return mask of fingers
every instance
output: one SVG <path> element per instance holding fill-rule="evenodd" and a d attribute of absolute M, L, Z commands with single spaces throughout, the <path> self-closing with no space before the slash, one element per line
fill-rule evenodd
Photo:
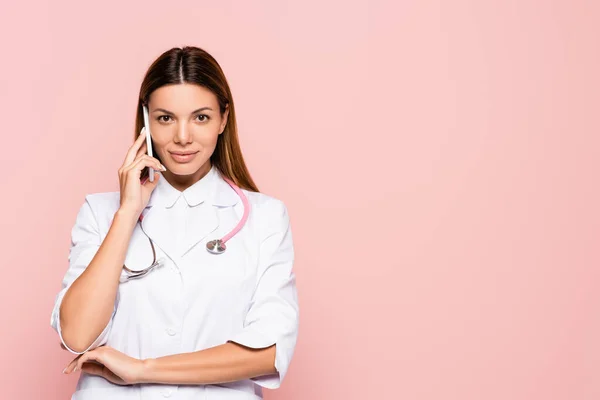
<path fill-rule="evenodd" d="M 146 152 L 147 146 L 146 141 L 144 141 L 142 145 L 138 151 L 137 152 L 135 158 L 136 159 L 147 153 Z"/>
<path fill-rule="evenodd" d="M 132 171 L 141 172 L 142 169 L 146 167 L 150 167 L 157 171 L 166 171 L 166 169 L 156 158 L 146 155 L 142 155 L 132 163 L 129 167 L 125 168 L 124 173 L 129 173 Z"/>
<path fill-rule="evenodd" d="M 122 169 L 126 167 L 133 162 L 138 151 L 142 145 L 145 141 L 146 136 L 144 127 L 142 128 L 139 135 L 133 144 L 129 149 L 122 165 Z"/>
<path fill-rule="evenodd" d="M 89 351 L 91 352 L 87 352 L 81 357 L 77 361 L 76 365 L 73 371 L 81 370 L 82 366 L 84 362 L 95 361 L 99 361 L 100 357 L 99 356 L 99 352 L 95 351 Z"/>
<path fill-rule="evenodd" d="M 104 365 L 95 363 L 84 363 L 81 370 L 84 372 L 95 375 L 102 376 L 104 375 L 104 371 L 105 369 Z"/>
<path fill-rule="evenodd" d="M 83 355 L 79 355 L 71 361 L 63 371 L 63 373 L 67 374 L 71 373 L 77 364 L 78 359 Z"/>
<path fill-rule="evenodd" d="M 142 186 L 146 187 L 147 188 L 152 189 L 157 185 L 159 180 L 161 176 L 161 173 L 159 172 L 157 173 L 155 173 L 153 182 L 150 181 L 148 176 L 146 176 L 144 180 L 141 182 Z"/>
<path fill-rule="evenodd" d="M 101 348 L 97 348 L 87 352 L 80 355 L 70 362 L 67 367 L 63 371 L 63 373 L 68 374 L 76 371 L 81 369 L 81 365 L 85 362 L 90 361 L 96 361 L 101 362 Z"/>
<path fill-rule="evenodd" d="M 81 371 L 90 374 L 104 377 L 106 379 L 116 384 L 123 385 L 125 384 L 125 381 L 111 371 L 105 366 L 101 364 L 95 363 L 87 362 L 82 365 Z"/>

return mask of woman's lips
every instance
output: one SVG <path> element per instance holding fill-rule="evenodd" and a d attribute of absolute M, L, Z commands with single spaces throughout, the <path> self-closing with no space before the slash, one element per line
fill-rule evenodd
<path fill-rule="evenodd" d="M 182 163 L 186 163 L 190 161 L 196 156 L 198 152 L 193 153 L 189 154 L 184 154 L 170 153 L 171 157 L 177 162 Z"/>

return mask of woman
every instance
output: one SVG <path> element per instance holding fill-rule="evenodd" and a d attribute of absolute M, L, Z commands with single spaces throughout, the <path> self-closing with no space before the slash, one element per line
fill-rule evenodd
<path fill-rule="evenodd" d="M 278 388 L 286 373 L 296 346 L 299 316 L 295 279 L 292 269 L 294 253 L 288 213 L 283 202 L 258 191 L 246 168 L 238 141 L 233 99 L 224 74 L 215 59 L 201 48 L 173 48 L 160 56 L 150 67 L 141 86 L 137 110 L 136 133 L 140 133 L 128 151 L 119 172 L 120 192 L 87 194 L 73 226 L 68 268 L 52 312 L 51 325 L 57 332 L 64 348 L 78 355 L 65 369 L 65 373 L 82 371 L 72 400 L 161 398 L 194 399 L 262 399 L 262 388 Z M 225 236 L 243 221 L 245 209 L 250 211 L 243 227 L 226 242 L 226 251 L 217 255 L 207 251 L 207 243 Z M 143 125 L 142 105 L 148 106 L 154 158 L 147 155 Z M 138 276 L 128 271 L 149 268 L 147 274 Z M 155 171 L 153 183 L 148 178 L 148 167 Z"/>

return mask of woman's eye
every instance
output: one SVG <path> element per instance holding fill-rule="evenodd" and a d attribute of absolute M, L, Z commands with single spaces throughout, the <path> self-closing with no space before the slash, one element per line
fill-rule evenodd
<path fill-rule="evenodd" d="M 168 119 L 168 118 L 172 118 L 168 115 L 160 115 L 162 116 L 158 116 L 157 119 L 160 122 L 169 122 Z M 210 119 L 209 115 L 201 114 L 196 117 L 200 119 L 199 120 L 200 122 L 204 122 Z M 166 120 L 164 119 L 161 118 L 166 118 Z"/>

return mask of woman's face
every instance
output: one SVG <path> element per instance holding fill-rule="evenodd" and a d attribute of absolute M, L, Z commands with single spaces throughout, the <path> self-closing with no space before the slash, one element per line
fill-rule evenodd
<path fill-rule="evenodd" d="M 158 155 L 167 169 L 163 174 L 174 181 L 182 183 L 192 183 L 206 174 L 211 167 L 209 160 L 216 146 L 217 140 L 224 129 L 227 121 L 228 110 L 221 116 L 216 96 L 209 90 L 199 85 L 185 83 L 164 86 L 151 93 L 148 105 L 151 135 L 153 140 L 154 156 Z"/>

